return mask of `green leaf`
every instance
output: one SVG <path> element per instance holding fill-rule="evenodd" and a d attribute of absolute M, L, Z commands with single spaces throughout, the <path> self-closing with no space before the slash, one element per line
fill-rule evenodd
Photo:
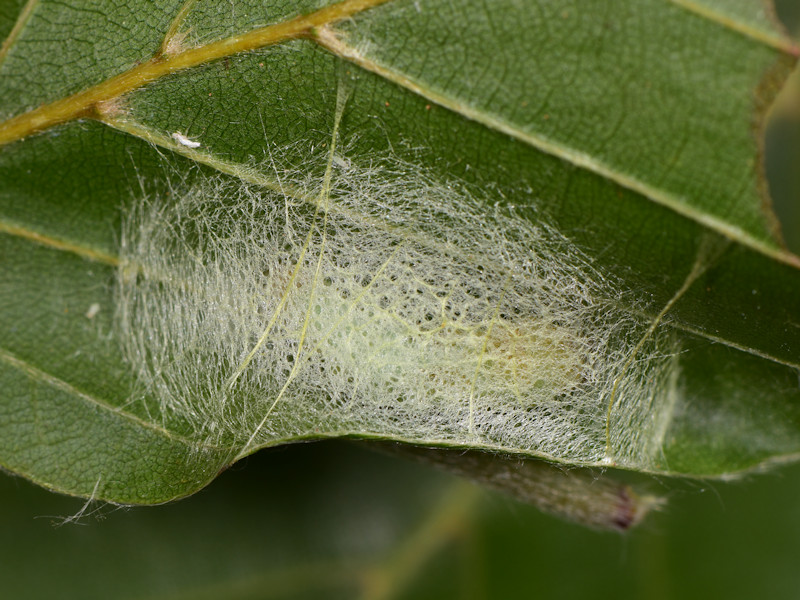
<path fill-rule="evenodd" d="M 59 491 L 127 503 L 160 502 L 199 490 L 230 462 L 261 447 L 305 439 L 346 436 L 495 450 L 585 466 L 600 465 L 667 474 L 722 476 L 791 457 L 800 452 L 800 328 L 796 324 L 800 260 L 783 248 L 761 174 L 760 142 L 766 110 L 796 61 L 797 48 L 774 27 L 760 0 L 594 2 L 584 4 L 347 0 L 339 4 L 241 2 L 221 10 L 211 3 L 108 6 L 88 12 L 80 3 L 4 2 L 2 14 L 19 14 L 17 22 L 0 21 L 6 39 L 0 59 L 0 243 L 2 259 L 0 464 Z M 410 294 L 450 297 L 448 285 L 480 308 L 440 306 L 450 321 L 438 334 L 412 318 Z M 267 286 L 290 280 L 300 292 L 262 298 L 264 287 L 251 288 L 267 265 Z M 367 302 L 390 279 L 388 307 Z M 360 331 L 371 332 L 360 346 L 352 344 Z"/>

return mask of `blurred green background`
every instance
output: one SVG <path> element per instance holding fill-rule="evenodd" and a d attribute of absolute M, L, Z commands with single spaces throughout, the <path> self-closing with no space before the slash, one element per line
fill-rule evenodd
<path fill-rule="evenodd" d="M 767 157 L 766 166 L 774 208 L 781 223 L 787 246 L 794 252 L 800 255 L 800 78 L 796 72 L 788 102 L 774 119 L 767 131 L 766 148 Z M 775 4 L 778 14 L 787 30 L 797 39 L 800 35 L 800 3 L 796 0 L 776 0 Z"/>
<path fill-rule="evenodd" d="M 124 509 L 92 505 L 77 523 L 59 523 L 82 508 L 82 501 L 48 493 L 19 478 L 1 478 L 0 559 L 4 597 L 9 598 L 457 598 L 771 598 L 797 598 L 800 587 L 800 466 L 792 466 L 733 484 L 654 481 L 649 487 L 669 497 L 669 505 L 630 534 L 599 533 L 540 514 L 530 507 L 478 489 L 419 465 L 392 458 L 343 442 L 328 442 L 264 451 L 221 475 L 209 488 L 185 500 L 161 507 Z M 382 576 L 386 586 L 369 585 Z"/>
<path fill-rule="evenodd" d="M 4 598 L 389 598 L 748 598 L 792 599 L 800 596 L 800 465 L 790 465 L 731 484 L 650 479 L 649 488 L 669 498 L 667 506 L 628 535 L 599 533 L 543 515 L 528 506 L 466 484 L 424 466 L 381 454 L 353 442 L 324 442 L 263 451 L 223 473 L 209 488 L 185 500 L 161 507 L 119 508 L 52 494 L 17 477 L 0 476 L 0 584 Z M 767 169 L 773 198 L 789 247 L 800 253 L 800 109 L 800 85 L 794 100 L 767 132 Z M 800 33 L 800 2 L 783 0 L 778 10 L 789 30 Z"/>

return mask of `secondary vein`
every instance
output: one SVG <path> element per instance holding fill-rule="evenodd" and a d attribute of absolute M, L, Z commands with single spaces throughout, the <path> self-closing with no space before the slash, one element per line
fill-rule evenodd
<path fill-rule="evenodd" d="M 3 362 L 20 371 L 30 378 L 62 391 L 87 403 L 96 406 L 114 413 L 125 419 L 165 437 L 170 440 L 180 443 L 195 449 L 202 448 L 214 450 L 220 450 L 220 448 L 185 438 L 158 426 L 152 422 L 146 421 L 130 413 L 123 411 L 103 400 L 90 395 L 76 388 L 67 382 L 34 366 L 5 350 L 0 349 L 0 362 Z"/>
<path fill-rule="evenodd" d="M 693 0 L 668 0 L 672 3 L 709 21 L 715 22 L 728 29 L 793 56 L 798 56 L 800 49 L 788 39 L 777 34 L 772 34 L 717 12 Z"/>
<path fill-rule="evenodd" d="M 14 26 L 9 34 L 0 47 L 0 66 L 5 59 L 10 49 L 27 23 L 34 9 L 38 4 L 40 0 L 29 0 L 23 8 Z"/>
<path fill-rule="evenodd" d="M 596 157 L 535 132 L 525 131 L 496 115 L 478 109 L 449 94 L 438 91 L 423 83 L 361 54 L 358 50 L 339 39 L 331 29 L 321 28 L 313 38 L 315 42 L 335 55 L 400 86 L 440 106 L 546 153 L 557 157 L 582 169 L 592 172 L 675 212 L 731 240 L 780 262 L 800 269 L 800 258 L 755 238 L 739 227 L 723 221 L 714 216 L 700 211 L 672 194 L 636 177 L 623 173 Z"/>
<path fill-rule="evenodd" d="M 108 264 L 115 267 L 119 265 L 119 258 L 111 254 L 69 241 L 63 240 L 23 227 L 0 221 L 0 233 L 6 234 L 29 240 L 48 247 L 63 251 L 72 253 L 92 261 Z"/>

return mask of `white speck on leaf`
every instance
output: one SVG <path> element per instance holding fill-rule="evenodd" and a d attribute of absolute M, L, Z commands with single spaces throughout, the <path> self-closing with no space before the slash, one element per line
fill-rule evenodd
<path fill-rule="evenodd" d="M 180 132 L 176 131 L 170 135 L 174 139 L 180 144 L 187 147 L 192 148 L 196 148 L 200 147 L 201 143 L 190 139 L 185 136 Z"/>
<path fill-rule="evenodd" d="M 85 314 L 86 319 L 93 319 L 99 312 L 101 308 L 99 303 L 92 303 Z"/>

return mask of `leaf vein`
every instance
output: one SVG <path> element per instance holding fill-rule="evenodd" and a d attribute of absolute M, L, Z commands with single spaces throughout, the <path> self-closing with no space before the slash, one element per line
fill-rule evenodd
<path fill-rule="evenodd" d="M 779 35 L 771 35 L 756 28 L 719 13 L 692 0 L 667 0 L 673 4 L 708 21 L 714 22 L 725 28 L 772 47 L 783 52 L 796 56 L 800 53 L 800 48 L 787 39 Z"/>
<path fill-rule="evenodd" d="M 310 35 L 315 29 L 346 18 L 384 3 L 390 0 L 342 0 L 342 1 L 285 21 L 252 30 L 245 33 L 216 41 L 170 55 L 163 55 L 158 52 L 150 59 L 132 68 L 84 90 L 21 114 L 0 123 L 0 145 L 7 144 L 61 123 L 84 117 L 98 117 L 99 107 L 165 76 L 232 55 L 250 51 Z"/>
<path fill-rule="evenodd" d="M 68 241 L 56 238 L 49 235 L 34 231 L 28 228 L 16 225 L 6 222 L 0 221 L 0 232 L 9 235 L 32 241 L 41 245 L 55 249 L 75 254 L 85 259 L 110 265 L 115 267 L 119 265 L 119 258 L 106 252 Z"/>
<path fill-rule="evenodd" d="M 313 39 L 321 46 L 343 59 L 384 78 L 428 100 L 471 120 L 511 137 L 521 142 L 615 183 L 708 229 L 777 261 L 795 268 L 800 268 L 800 257 L 755 238 L 744 230 L 713 216 L 701 212 L 681 200 L 681 198 L 630 175 L 622 172 L 590 155 L 536 133 L 521 130 L 498 116 L 477 109 L 447 94 L 432 89 L 408 76 L 364 56 L 355 48 L 344 43 L 329 29 L 324 29 Z"/>
<path fill-rule="evenodd" d="M 29 378 L 66 393 L 71 396 L 79 398 L 84 402 L 115 414 L 140 426 L 150 430 L 168 439 L 185 445 L 194 449 L 223 450 L 220 447 L 194 441 L 178 435 L 153 423 L 142 419 L 110 404 L 105 400 L 98 398 L 78 389 L 69 383 L 30 364 L 4 349 L 0 348 L 0 361 L 1 361 L 22 372 Z"/>
<path fill-rule="evenodd" d="M 14 26 L 9 34 L 0 47 L 0 65 L 1 67 L 10 49 L 13 45 L 26 25 L 34 9 L 38 4 L 40 0 L 28 0 L 20 13 Z"/>

